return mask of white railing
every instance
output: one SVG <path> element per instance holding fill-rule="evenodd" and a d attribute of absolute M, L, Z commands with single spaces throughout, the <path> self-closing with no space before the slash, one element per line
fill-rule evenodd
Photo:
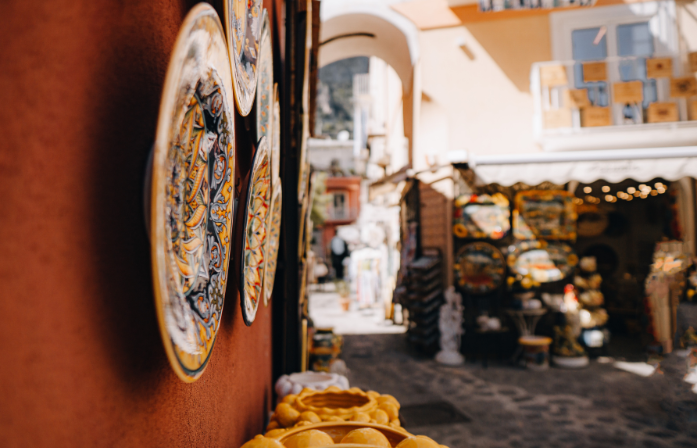
<path fill-rule="evenodd" d="M 697 82 L 693 73 L 688 70 L 687 56 L 670 55 L 650 58 L 640 57 L 614 57 L 599 61 L 562 61 L 541 62 L 533 64 L 531 72 L 531 88 L 534 104 L 534 127 L 536 139 L 546 149 L 586 149 L 606 147 L 618 147 L 616 142 L 626 142 L 625 146 L 641 146 L 662 144 L 670 146 L 697 137 L 697 105 Z M 675 132 L 645 136 L 661 129 L 670 129 Z M 649 133 L 642 137 L 629 131 L 645 131 Z M 689 129 L 686 133 L 679 129 Z"/>

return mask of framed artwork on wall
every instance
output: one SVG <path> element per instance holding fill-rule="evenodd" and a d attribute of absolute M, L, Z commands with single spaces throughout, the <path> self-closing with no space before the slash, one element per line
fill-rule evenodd
<path fill-rule="evenodd" d="M 215 10 L 207 4 L 199 4 L 192 9 L 183 22 L 173 49 L 165 81 L 158 119 L 151 171 L 149 225 L 155 302 L 161 334 L 169 361 L 176 374 L 185 382 L 193 382 L 203 373 L 211 354 L 221 320 L 230 261 L 235 161 L 234 106 L 231 68 L 223 28 Z"/>

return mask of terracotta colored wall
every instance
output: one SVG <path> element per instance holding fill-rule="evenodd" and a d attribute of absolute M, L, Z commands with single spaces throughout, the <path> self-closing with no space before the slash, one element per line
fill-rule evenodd
<path fill-rule="evenodd" d="M 178 27 L 193 2 L 170 0 L 5 0 L 0 3 L 0 100 L 0 209 L 0 359 L 0 446 L 29 446 L 129 446 L 217 446 L 236 447 L 262 429 L 264 415 L 271 392 L 271 308 L 261 308 L 251 329 L 244 325 L 234 284 L 228 290 L 221 328 L 208 369 L 197 383 L 184 384 L 171 372 L 158 332 L 151 285 L 149 245 L 143 222 L 143 179 L 146 160 L 153 141 L 163 80 Z"/>

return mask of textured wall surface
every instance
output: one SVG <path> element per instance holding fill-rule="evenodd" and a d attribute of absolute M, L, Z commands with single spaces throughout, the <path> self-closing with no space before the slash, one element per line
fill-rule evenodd
<path fill-rule="evenodd" d="M 271 393 L 271 310 L 262 306 L 252 327 L 243 325 L 236 284 L 229 285 L 220 332 L 206 373 L 194 384 L 183 384 L 170 369 L 159 335 L 153 301 L 149 246 L 143 218 L 143 186 L 146 161 L 154 138 L 160 96 L 170 54 L 180 24 L 193 1 L 159 0 L 7 0 L 0 2 L 0 98 L 4 107 L 0 108 L 0 283 L 2 287 L 0 306 L 0 445 L 5 446 L 143 446 L 238 446 L 261 430 Z"/>

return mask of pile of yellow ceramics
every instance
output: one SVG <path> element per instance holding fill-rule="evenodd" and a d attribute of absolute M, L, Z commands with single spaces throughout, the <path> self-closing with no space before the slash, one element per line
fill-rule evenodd
<path fill-rule="evenodd" d="M 297 395 L 288 395 L 277 406 L 269 424 L 266 429 L 268 437 L 273 437 L 283 433 L 288 428 L 310 425 L 322 422 L 336 422 L 349 421 L 367 423 L 375 423 L 396 428 L 400 428 L 399 415 L 400 405 L 396 399 L 389 395 L 382 395 L 374 391 L 364 392 L 356 387 L 345 391 L 333 386 L 323 391 L 317 391 L 306 388 Z"/>
<path fill-rule="evenodd" d="M 331 436 L 320 430 L 310 429 L 297 433 L 281 441 L 277 439 L 265 437 L 260 435 L 245 444 L 241 448 L 326 448 L 330 447 L 337 448 L 343 447 L 366 448 L 393 448 L 383 433 L 373 428 L 358 428 L 347 433 L 336 445 Z M 394 448 L 448 448 L 424 436 L 413 436 L 409 435 L 397 444 Z"/>

